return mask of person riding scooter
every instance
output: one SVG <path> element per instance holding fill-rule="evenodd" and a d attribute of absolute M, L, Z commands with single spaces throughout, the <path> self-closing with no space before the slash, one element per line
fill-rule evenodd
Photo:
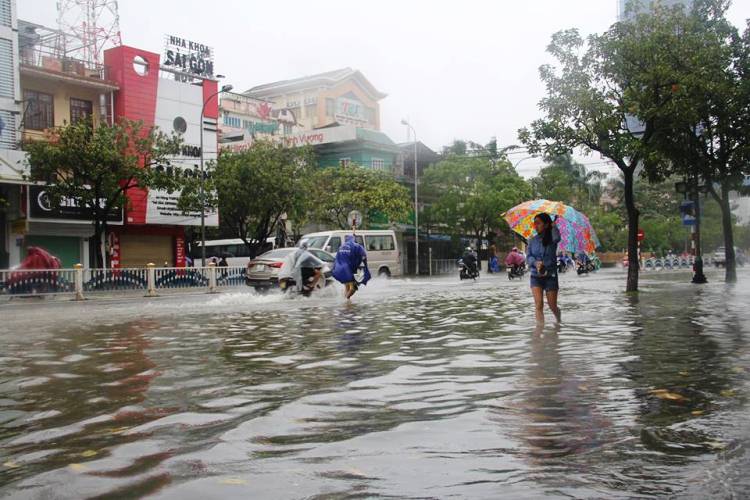
<path fill-rule="evenodd" d="M 522 274 L 525 269 L 526 264 L 526 260 L 523 254 L 519 251 L 517 247 L 513 247 L 510 253 L 506 256 L 505 263 L 508 268 L 512 274 L 517 275 Z"/>
<path fill-rule="evenodd" d="M 309 252 L 307 243 L 303 243 L 300 247 L 286 257 L 278 275 L 279 283 L 282 289 L 286 291 L 293 286 L 297 292 L 308 296 L 315 288 L 323 275 L 324 262 L 319 259 Z"/>
<path fill-rule="evenodd" d="M 462 258 L 463 263 L 470 275 L 478 276 L 477 263 L 477 255 L 471 247 L 467 247 L 464 254 Z"/>

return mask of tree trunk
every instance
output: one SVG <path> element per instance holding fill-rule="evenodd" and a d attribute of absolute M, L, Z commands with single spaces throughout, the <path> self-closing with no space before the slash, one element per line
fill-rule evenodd
<path fill-rule="evenodd" d="M 97 269 L 103 267 L 102 259 L 103 255 L 102 248 L 102 229 L 100 221 L 94 221 L 94 227 L 95 231 L 94 236 L 95 246 L 94 244 L 95 252 L 95 261 Z"/>
<path fill-rule="evenodd" d="M 719 200 L 722 216 L 722 225 L 724 240 L 726 262 L 725 263 L 725 281 L 729 283 L 733 283 L 737 281 L 736 266 L 736 261 L 734 247 L 733 228 L 731 214 L 731 210 L 729 202 L 729 189 L 726 181 L 721 183 L 721 196 Z"/>
<path fill-rule="evenodd" d="M 635 165 L 623 170 L 624 176 L 624 194 L 628 223 L 628 270 L 626 292 L 638 292 L 639 268 L 638 242 L 637 237 L 639 221 L 639 213 L 635 205 L 634 194 L 634 175 Z"/>

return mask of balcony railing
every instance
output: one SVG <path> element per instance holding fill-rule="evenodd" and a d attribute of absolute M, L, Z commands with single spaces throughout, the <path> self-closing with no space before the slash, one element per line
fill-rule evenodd
<path fill-rule="evenodd" d="M 32 47 L 23 47 L 20 52 L 20 63 L 27 66 L 75 77 L 95 79 L 106 81 L 109 79 L 109 74 L 108 67 L 104 65 L 65 56 L 61 56 L 51 49 L 46 47 L 36 46 Z"/>

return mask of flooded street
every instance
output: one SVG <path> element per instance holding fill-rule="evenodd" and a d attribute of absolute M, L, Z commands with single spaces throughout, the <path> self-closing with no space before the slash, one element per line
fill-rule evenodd
<path fill-rule="evenodd" d="M 741 498 L 750 495 L 747 402 L 750 367 L 750 270 L 743 269 L 737 286 L 724 285 L 715 273 L 705 287 L 691 285 L 686 273 L 644 275 L 639 297 L 624 295 L 624 274 L 610 270 L 587 278 L 562 276 L 563 326 L 536 328 L 528 283 L 484 276 L 476 283 L 459 283 L 457 277 L 373 283 L 346 305 L 340 295 L 293 301 L 276 295 L 257 296 L 244 290 L 219 294 L 77 303 L 13 303 L 0 306 L 0 333 L 4 345 L 0 373 L 0 493 L 17 498 L 155 497 L 160 498 L 429 498 L 648 497 Z"/>

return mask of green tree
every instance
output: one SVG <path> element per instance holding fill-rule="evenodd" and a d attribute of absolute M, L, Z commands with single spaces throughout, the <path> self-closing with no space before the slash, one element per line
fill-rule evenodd
<path fill-rule="evenodd" d="M 530 198 L 532 193 L 529 184 L 517 174 L 508 161 L 489 162 L 485 157 L 451 155 L 426 170 L 423 181 L 425 196 L 433 200 L 426 217 L 430 224 L 439 224 L 454 235 L 470 235 L 476 239 L 479 247 L 483 238 L 487 237 L 496 230 L 509 234 L 510 230 L 502 217 L 503 213 L 517 204 Z"/>
<path fill-rule="evenodd" d="M 602 188 L 601 184 L 606 175 L 596 170 L 588 170 L 585 166 L 574 160 L 570 154 L 561 154 L 548 159 L 547 164 L 539 172 L 537 176 L 530 181 L 536 197 L 549 199 L 557 201 L 561 201 L 587 213 L 599 206 L 602 193 Z"/>
<path fill-rule="evenodd" d="M 182 142 L 178 136 L 168 136 L 154 128 L 146 129 L 142 123 L 124 120 L 112 125 L 102 124 L 94 128 L 90 120 L 82 120 L 75 123 L 51 130 L 44 139 L 24 143 L 29 167 L 28 181 L 45 183 L 45 191 L 54 207 L 64 199 L 72 199 L 93 214 L 94 238 L 99 249 L 95 258 L 99 267 L 106 267 L 104 245 L 110 214 L 127 206 L 128 192 L 134 189 L 154 188 L 174 191 L 182 185 L 179 177 L 168 175 L 164 167 L 169 165 L 169 156 L 177 153 Z"/>
<path fill-rule="evenodd" d="M 220 155 L 217 162 L 209 168 L 210 176 L 206 179 L 204 197 L 206 206 L 218 208 L 223 225 L 230 228 L 248 247 L 250 255 L 254 258 L 265 244 L 267 238 L 274 236 L 283 218 L 295 219 L 303 216 L 312 185 L 311 180 L 315 169 L 312 152 L 309 148 L 291 148 L 269 141 L 259 140 L 246 150 L 238 153 L 225 152 Z M 198 178 L 184 187 L 179 206 L 186 211 L 200 209 L 201 199 L 200 183 Z"/>
<path fill-rule="evenodd" d="M 587 152 L 596 152 L 612 161 L 624 175 L 624 199 L 628 232 L 628 253 L 629 263 L 626 289 L 630 292 L 638 290 L 639 267 L 637 257 L 637 236 L 639 216 L 633 190 L 636 169 L 644 157 L 644 145 L 650 141 L 654 131 L 654 123 L 647 120 L 642 134 L 634 135 L 623 125 L 630 106 L 626 97 L 628 84 L 610 64 L 610 55 L 604 46 L 607 36 L 590 36 L 586 42 L 574 28 L 554 34 L 547 51 L 558 61 L 558 66 L 545 65 L 540 68 L 540 74 L 548 93 L 538 104 L 545 117 L 534 121 L 529 128 L 519 129 L 519 138 L 528 148 L 531 153 L 552 157 L 579 148 Z"/>
<path fill-rule="evenodd" d="M 750 122 L 747 105 L 750 100 L 750 29 L 742 35 L 725 17 L 730 2 L 724 0 L 697 0 L 688 12 L 680 8 L 658 9 L 651 15 L 639 15 L 631 22 L 617 24 L 605 37 L 601 48 L 609 55 L 610 70 L 627 78 L 631 112 L 644 121 L 658 124 L 649 145 L 649 153 L 644 157 L 646 172 L 651 180 L 660 180 L 672 175 L 684 176 L 696 183 L 699 179 L 710 186 L 711 194 L 721 209 L 721 223 L 726 251 L 726 281 L 736 281 L 736 275 L 732 220 L 729 193 L 740 186 L 744 175 L 750 171 Z"/>
<path fill-rule="evenodd" d="M 350 211 L 357 210 L 363 214 L 363 226 L 367 227 L 376 217 L 384 217 L 391 222 L 402 220 L 408 216 L 411 207 L 410 194 L 407 188 L 395 181 L 393 177 L 383 172 L 355 165 L 344 167 L 329 167 L 318 170 L 314 175 L 313 188 L 310 194 L 309 215 L 310 219 L 342 229 L 347 229 L 347 217 Z"/>

